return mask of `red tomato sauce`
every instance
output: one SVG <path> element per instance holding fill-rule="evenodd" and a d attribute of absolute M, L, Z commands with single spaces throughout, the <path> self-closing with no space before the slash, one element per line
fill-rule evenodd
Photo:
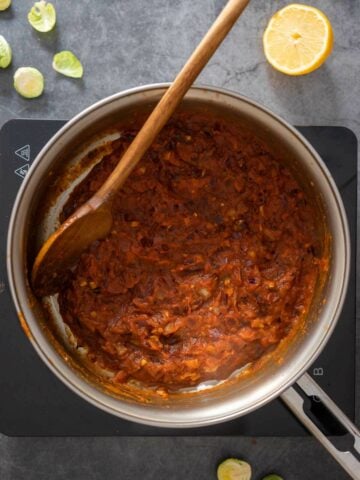
<path fill-rule="evenodd" d="M 59 300 L 62 316 L 76 337 L 79 345 L 88 347 L 88 357 L 95 365 L 114 371 L 113 382 L 139 381 L 146 385 L 157 385 L 172 389 L 195 385 L 208 379 L 224 379 L 235 370 L 259 358 L 276 347 L 308 312 L 321 267 L 315 210 L 291 173 L 261 140 L 228 120 L 209 114 L 194 114 L 182 112 L 171 120 L 116 196 L 113 206 L 114 226 L 107 238 L 96 242 L 82 255 L 75 269 L 60 291 Z M 63 211 L 64 219 L 96 191 L 111 172 L 136 134 L 136 128 L 122 130 L 121 138 L 113 142 L 112 154 L 106 156 L 74 191 Z"/>

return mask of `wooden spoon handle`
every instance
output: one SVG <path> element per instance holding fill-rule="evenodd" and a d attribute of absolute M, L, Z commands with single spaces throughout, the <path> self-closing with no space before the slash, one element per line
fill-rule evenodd
<path fill-rule="evenodd" d="M 154 109 L 110 176 L 94 196 L 92 200 L 105 199 L 109 199 L 123 184 L 126 179 L 142 157 L 173 113 L 190 87 L 228 33 L 250 0 L 229 0 L 226 5 L 198 46 Z"/>

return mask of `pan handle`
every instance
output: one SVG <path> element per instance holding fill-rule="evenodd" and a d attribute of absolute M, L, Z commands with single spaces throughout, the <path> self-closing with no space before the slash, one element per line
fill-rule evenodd
<path fill-rule="evenodd" d="M 289 388 L 280 395 L 282 399 L 290 410 L 295 414 L 302 423 L 318 440 L 353 479 L 360 480 L 360 432 L 357 428 L 312 378 L 307 372 L 297 381 L 297 385 Z M 347 433 L 351 435 L 353 442 L 352 447 L 345 451 L 338 449 L 330 438 L 326 436 L 311 418 L 304 408 L 304 402 L 305 398 L 316 399 L 316 402 L 321 402 L 342 426 Z"/>

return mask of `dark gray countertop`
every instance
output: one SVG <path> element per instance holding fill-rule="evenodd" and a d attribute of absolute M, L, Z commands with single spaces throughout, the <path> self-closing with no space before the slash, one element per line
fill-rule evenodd
<path fill-rule="evenodd" d="M 38 34 L 27 24 L 26 14 L 33 0 L 13 0 L 13 7 L 0 15 L 0 32 L 11 43 L 14 55 L 12 67 L 0 73 L 0 125 L 12 118 L 69 118 L 98 99 L 130 87 L 172 79 L 224 4 L 226 0 L 60 0 L 54 0 L 58 15 L 58 25 L 54 32 L 46 35 Z M 313 438 L 309 438 L 159 438 L 10 438 L 0 435 L 0 476 L 2 480 L 79 479 L 215 479 L 218 460 L 231 455 L 248 459 L 255 467 L 255 480 L 269 471 L 281 472 L 286 480 L 314 479 L 339 480 L 349 478 Z M 353 0 L 311 0 L 312 4 L 324 10 L 332 21 L 335 32 L 335 52 L 321 69 L 307 76 L 295 78 L 285 76 L 273 70 L 265 61 L 261 44 L 261 35 L 271 14 L 289 1 L 252 0 L 250 6 L 198 80 L 203 83 L 229 88 L 255 99 L 296 125 L 345 125 L 360 137 L 360 2 Z M 12 75 L 18 66 L 36 65 L 46 77 L 46 93 L 37 100 L 28 101 L 19 97 L 12 87 Z M 84 79 L 79 81 L 62 77 L 51 70 L 52 54 L 63 49 L 71 49 L 82 59 L 85 69 Z"/>

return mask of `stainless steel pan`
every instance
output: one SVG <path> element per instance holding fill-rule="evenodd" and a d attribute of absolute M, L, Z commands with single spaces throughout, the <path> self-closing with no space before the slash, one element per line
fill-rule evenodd
<path fill-rule="evenodd" d="M 104 376 L 102 380 L 84 364 L 84 353 L 74 347 L 74 338 L 64 325 L 58 311 L 56 297 L 49 298 L 45 305 L 34 298 L 28 283 L 28 266 L 40 244 L 54 230 L 63 204 L 74 185 L 68 172 L 82 172 L 81 178 L 104 153 L 107 140 L 118 133 L 110 127 L 137 112 L 149 109 L 158 101 L 167 85 L 151 85 L 122 92 L 98 102 L 69 121 L 47 144 L 39 154 L 21 187 L 14 206 L 9 227 L 8 246 L 8 272 L 13 298 L 23 327 L 34 347 L 44 362 L 73 391 L 94 405 L 110 413 L 129 420 L 159 427 L 197 427 L 225 421 L 244 415 L 272 400 L 279 395 L 300 420 L 322 443 L 353 478 L 360 479 L 360 433 L 306 372 L 325 346 L 338 320 L 346 292 L 349 272 L 350 252 L 348 227 L 343 205 L 335 184 L 325 165 L 307 141 L 289 124 L 265 108 L 250 100 L 228 91 L 207 87 L 193 87 L 186 96 L 182 108 L 203 108 L 217 110 L 254 130 L 287 158 L 290 167 L 321 212 L 324 235 L 328 237 L 331 256 L 329 275 L 320 284 L 308 316 L 306 328 L 268 357 L 249 374 L 245 372 L 213 388 L 209 385 L 204 385 L 195 391 L 163 397 L 154 392 L 147 396 L 138 391 L 126 388 L 114 390 Z M 354 438 L 352 451 L 340 452 L 304 412 L 304 398 L 316 395 Z M 85 150 L 93 150 L 96 145 L 97 153 L 90 162 L 83 163 Z"/>

